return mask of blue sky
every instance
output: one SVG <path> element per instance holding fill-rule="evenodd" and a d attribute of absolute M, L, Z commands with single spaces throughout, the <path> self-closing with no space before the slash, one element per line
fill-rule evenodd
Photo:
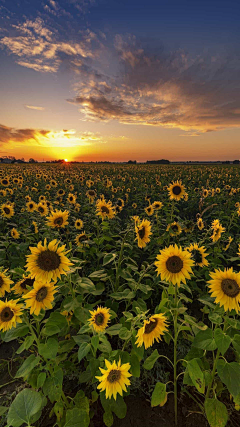
<path fill-rule="evenodd" d="M 142 160 L 166 156 L 172 160 L 193 159 L 211 160 L 216 158 L 216 152 L 222 160 L 238 156 L 238 149 L 240 118 L 240 90 L 239 21 L 240 3 L 235 1 L 161 1 L 71 0 L 15 1 L 0 0 L 0 78 L 2 83 L 0 89 L 0 155 L 12 154 L 13 150 L 21 151 L 26 158 L 44 153 L 55 158 L 62 151 L 72 159 L 113 160 L 127 160 L 129 156 Z"/>

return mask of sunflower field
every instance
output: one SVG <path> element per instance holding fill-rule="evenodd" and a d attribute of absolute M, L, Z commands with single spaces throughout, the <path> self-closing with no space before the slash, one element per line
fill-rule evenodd
<path fill-rule="evenodd" d="M 236 427 L 240 425 L 240 189 L 240 174 L 238 165 L 172 165 L 70 164 L 42 164 L 0 165 L 0 427 L 38 426 L 78 427 L 125 426 L 187 426 Z"/>

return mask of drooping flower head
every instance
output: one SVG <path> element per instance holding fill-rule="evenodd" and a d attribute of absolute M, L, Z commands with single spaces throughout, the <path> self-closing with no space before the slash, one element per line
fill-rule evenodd
<path fill-rule="evenodd" d="M 139 219 L 138 220 L 138 216 L 136 220 L 135 218 L 135 228 L 136 236 L 137 236 L 135 240 L 139 241 L 138 242 L 138 246 L 139 248 L 143 248 L 147 245 L 146 244 L 150 242 L 150 237 L 148 237 L 152 234 L 151 229 L 151 224 L 149 220 L 143 219 L 141 223 Z"/>
<path fill-rule="evenodd" d="M 138 348 L 144 344 L 145 348 L 146 349 L 152 346 L 155 340 L 158 342 L 161 340 L 161 334 L 162 336 L 166 330 L 167 332 L 167 320 L 164 314 L 155 314 L 148 319 L 150 320 L 144 320 L 144 324 L 142 328 L 138 330 L 136 343 Z"/>
<path fill-rule="evenodd" d="M 206 258 L 206 257 L 210 254 L 206 253 L 206 250 L 204 246 L 200 246 L 196 243 L 192 244 L 189 247 L 185 248 L 187 251 L 191 253 L 192 257 L 192 258 L 197 266 L 201 267 L 208 266 L 209 263 L 208 262 Z"/>

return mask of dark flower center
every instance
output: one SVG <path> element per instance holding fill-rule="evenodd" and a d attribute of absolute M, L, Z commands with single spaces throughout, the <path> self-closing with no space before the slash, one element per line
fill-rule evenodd
<path fill-rule="evenodd" d="M 145 235 L 145 227 L 142 227 L 139 231 L 138 229 L 138 234 L 141 239 L 143 239 Z"/>
<path fill-rule="evenodd" d="M 111 383 L 117 382 L 121 377 L 121 371 L 117 370 L 111 370 L 109 374 L 108 375 L 107 380 Z"/>
<path fill-rule="evenodd" d="M 59 217 L 54 220 L 54 224 L 60 226 L 63 224 L 63 218 L 61 217 Z"/>
<path fill-rule="evenodd" d="M 87 237 L 84 233 L 82 236 L 81 234 L 78 238 L 78 242 L 80 242 L 84 240 L 86 240 Z"/>
<path fill-rule="evenodd" d="M 150 320 L 150 323 L 146 324 L 145 327 L 144 333 L 146 334 L 150 334 L 156 327 L 158 323 L 157 319 L 153 320 Z"/>
<path fill-rule="evenodd" d="M 42 207 L 38 207 L 38 211 L 41 213 L 45 212 L 44 211 L 44 208 Z"/>
<path fill-rule="evenodd" d="M 35 280 L 36 279 L 26 278 L 20 285 L 21 288 L 25 290 L 27 289 L 26 286 L 33 286 L 33 284 Z"/>
<path fill-rule="evenodd" d="M 42 302 L 46 297 L 48 293 L 48 291 L 46 287 L 42 287 L 42 288 L 38 290 L 36 295 L 36 299 L 38 302 Z"/>
<path fill-rule="evenodd" d="M 94 320 L 97 326 L 99 326 L 103 324 L 104 320 L 104 315 L 103 313 L 99 313 L 95 316 Z"/>
<path fill-rule="evenodd" d="M 101 209 L 102 212 L 108 214 L 109 214 L 109 210 L 108 207 L 104 206 L 102 206 Z"/>
<path fill-rule="evenodd" d="M 8 183 L 8 182 L 5 178 L 2 182 L 3 185 L 7 185 Z"/>
<path fill-rule="evenodd" d="M 29 204 L 29 208 L 32 209 L 33 208 L 33 204 Z"/>
<path fill-rule="evenodd" d="M 58 268 L 61 263 L 61 260 L 58 254 L 55 252 L 48 249 L 39 254 L 37 259 L 37 263 L 38 267 L 45 271 L 52 271 Z"/>
<path fill-rule="evenodd" d="M 178 226 L 175 224 L 171 226 L 171 230 L 176 233 L 177 231 L 178 233 Z"/>
<path fill-rule="evenodd" d="M 172 191 L 174 195 L 179 195 L 181 192 L 181 187 L 177 185 L 173 187 Z"/>
<path fill-rule="evenodd" d="M 10 214 L 10 209 L 8 207 L 4 207 L 4 211 L 7 215 Z"/>
<path fill-rule="evenodd" d="M 0 317 L 1 317 L 1 321 L 3 322 L 7 322 L 11 320 L 13 318 L 14 314 L 14 313 L 9 307 L 5 307 L 2 311 Z"/>
<path fill-rule="evenodd" d="M 203 259 L 201 252 L 198 250 L 192 250 L 191 253 L 193 258 L 196 263 L 200 263 L 204 260 Z"/>
<path fill-rule="evenodd" d="M 93 190 L 89 190 L 88 194 L 91 196 L 94 196 L 95 195 L 95 191 Z"/>
<path fill-rule="evenodd" d="M 176 256 L 172 256 L 167 260 L 166 264 L 167 270 L 172 273 L 178 273 L 182 270 L 183 266 L 183 262 L 180 257 Z"/>
<path fill-rule="evenodd" d="M 228 297 L 234 298 L 239 294 L 240 290 L 240 289 L 236 281 L 232 279 L 223 279 L 221 283 L 221 288 L 225 295 L 230 296 Z"/>

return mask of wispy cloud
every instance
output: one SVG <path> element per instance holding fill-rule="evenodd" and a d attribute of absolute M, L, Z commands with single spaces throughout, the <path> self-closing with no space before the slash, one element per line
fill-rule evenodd
<path fill-rule="evenodd" d="M 46 109 L 43 107 L 28 105 L 24 105 L 25 108 L 28 109 L 42 111 Z"/>

